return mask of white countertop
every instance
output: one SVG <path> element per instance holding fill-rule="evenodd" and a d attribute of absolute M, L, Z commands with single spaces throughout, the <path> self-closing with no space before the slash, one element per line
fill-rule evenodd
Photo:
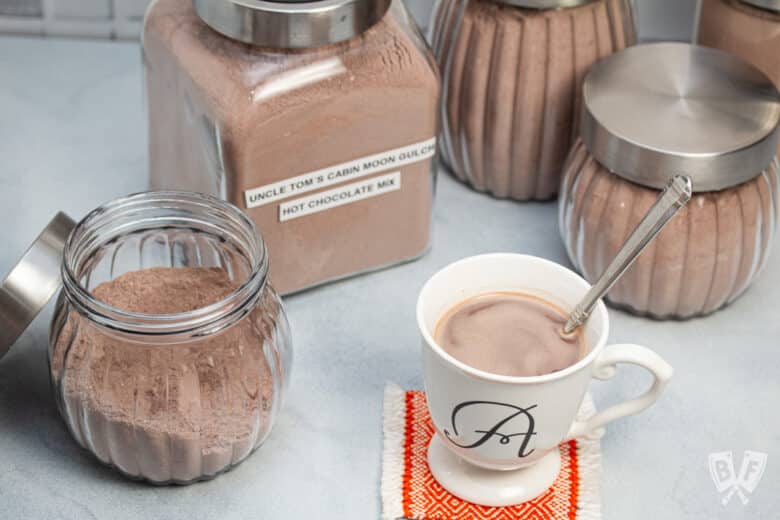
<path fill-rule="evenodd" d="M 295 360 L 291 390 L 269 441 L 242 465 L 212 481 L 185 487 L 153 487 L 126 480 L 74 444 L 58 415 L 47 379 L 46 343 L 51 304 L 0 363 L 0 518 L 28 519 L 303 519 L 378 519 L 380 510 L 381 424 L 382 390 L 387 380 L 411 389 L 423 386 L 414 308 L 418 289 L 431 274 L 453 260 L 482 252 L 511 251 L 540 255 L 569 265 L 558 235 L 555 204 L 501 202 L 473 192 L 443 174 L 439 178 L 433 249 L 420 261 L 317 289 L 285 300 L 294 332 Z M 710 317 L 683 322 L 656 322 L 613 311 L 612 342 L 638 342 L 654 348 L 676 368 L 675 378 L 658 404 L 646 412 L 611 425 L 603 441 L 603 517 L 610 520 L 657 519 L 776 519 L 780 513 L 780 420 L 777 412 L 780 399 L 780 252 L 776 247 L 767 269 L 740 301 Z M 146 189 L 146 132 L 139 46 L 125 43 L 0 38 L 0 220 L 3 224 L 0 271 L 2 277 L 58 209 L 78 218 L 107 199 Z M 745 507 L 736 499 L 724 508 L 708 473 L 708 453 L 733 449 L 737 468 L 746 449 L 770 454 L 765 476 Z M 614 381 L 594 384 L 593 392 L 599 407 L 640 392 L 650 379 L 639 369 L 623 368 Z"/>

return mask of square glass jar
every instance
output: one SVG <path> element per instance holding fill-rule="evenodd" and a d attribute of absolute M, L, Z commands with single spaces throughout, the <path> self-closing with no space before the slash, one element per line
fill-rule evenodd
<path fill-rule="evenodd" d="M 290 47 L 259 45 L 237 40 L 216 31 L 200 17 L 189 0 L 156 0 L 147 14 L 143 38 L 149 108 L 151 185 L 155 189 L 186 189 L 222 197 L 244 209 L 262 233 L 270 250 L 271 279 L 283 295 L 325 282 L 419 257 L 429 246 L 434 182 L 433 160 L 437 127 L 438 76 L 429 49 L 400 0 L 393 0 L 376 23 L 350 38 L 330 44 Z M 256 29 L 252 37 L 261 37 L 262 29 Z"/>

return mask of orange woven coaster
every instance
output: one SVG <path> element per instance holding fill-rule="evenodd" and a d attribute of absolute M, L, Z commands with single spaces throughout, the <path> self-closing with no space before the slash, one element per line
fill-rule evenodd
<path fill-rule="evenodd" d="M 501 508 L 480 506 L 462 500 L 445 491 L 432 476 L 427 463 L 427 448 L 434 431 L 423 391 L 405 391 L 394 385 L 388 385 L 385 391 L 384 414 L 384 443 L 382 484 L 383 520 L 407 519 L 412 520 L 515 520 L 519 519 L 548 520 L 597 520 L 601 519 L 600 504 L 600 441 L 596 438 L 580 438 L 560 444 L 561 470 L 553 486 L 539 497 L 522 505 Z M 592 400 L 587 394 L 579 413 L 580 418 L 586 418 L 596 412 Z"/>

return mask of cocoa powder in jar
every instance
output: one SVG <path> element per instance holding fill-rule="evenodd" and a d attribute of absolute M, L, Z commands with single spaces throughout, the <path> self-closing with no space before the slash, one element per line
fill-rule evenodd
<path fill-rule="evenodd" d="M 631 7 L 625 0 L 596 0 L 576 7 L 553 9 L 524 8 L 492 0 L 445 0 L 438 3 L 433 19 L 432 42 L 443 77 L 443 133 L 440 145 L 445 162 L 456 176 L 480 191 L 486 191 L 498 197 L 520 200 L 546 200 L 557 195 L 562 168 L 571 144 L 578 135 L 582 85 L 585 75 L 595 62 L 634 43 L 635 39 Z"/>
<path fill-rule="evenodd" d="M 426 252 L 429 243 L 433 192 L 432 158 L 437 127 L 438 80 L 429 51 L 398 0 L 378 23 L 360 35 L 343 42 L 310 49 L 271 49 L 245 44 L 218 34 L 197 17 L 189 0 L 158 0 L 146 16 L 144 39 L 150 119 L 150 170 L 152 187 L 194 190 L 221 196 L 245 210 L 258 226 L 269 249 L 271 280 L 280 293 L 289 293 L 320 283 L 414 258 Z M 390 165 L 364 177 L 343 177 L 338 182 L 307 191 L 294 190 L 270 203 L 251 208 L 247 203 L 247 192 L 281 183 L 301 175 L 416 144 L 419 159 L 400 166 Z M 356 186 L 327 210 L 281 221 L 281 205 L 398 172 L 393 185 L 372 186 L 373 196 L 361 199 L 368 187 Z"/>
<path fill-rule="evenodd" d="M 723 51 L 682 43 L 667 42 L 632 46 L 595 64 L 584 81 L 582 135 L 570 153 L 561 189 L 560 228 L 570 259 L 589 282 L 595 282 L 675 174 L 689 177 L 694 195 L 638 257 L 608 294 L 610 302 L 658 318 L 684 318 L 711 313 L 739 297 L 765 266 L 778 219 L 778 164 L 775 154 L 780 133 L 780 93 L 765 74 L 748 63 Z"/>
<path fill-rule="evenodd" d="M 753 179 L 728 189 L 694 194 L 691 200 L 667 225 L 608 293 L 610 303 L 658 318 L 684 318 L 711 313 L 737 298 L 744 292 L 766 263 L 777 224 L 780 190 L 777 163 L 773 163 Z M 585 278 L 592 281 L 598 278 L 632 231 L 656 200 L 660 192 L 624 179 L 610 171 L 594 159 L 582 142 L 577 141 L 568 162 L 562 187 L 561 231 L 570 258 Z"/>
<path fill-rule="evenodd" d="M 75 439 L 90 450 L 104 463 L 113 465 L 127 475 L 159 483 L 186 482 L 214 476 L 242 460 L 263 441 L 270 429 L 270 415 L 277 390 L 269 364 L 263 353 L 263 337 L 270 337 L 271 331 L 266 329 L 267 319 L 256 315 L 256 310 L 221 332 L 175 344 L 148 344 L 104 329 L 72 310 L 67 315 L 51 354 L 52 379 L 57 386 L 63 415 Z M 94 298 L 122 311 L 158 315 L 167 315 L 192 311 L 220 301 L 238 288 L 222 268 L 188 267 L 184 268 L 155 268 L 131 271 L 92 290 Z"/>

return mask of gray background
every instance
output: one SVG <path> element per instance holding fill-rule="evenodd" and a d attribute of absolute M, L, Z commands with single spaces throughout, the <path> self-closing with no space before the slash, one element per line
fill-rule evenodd
<path fill-rule="evenodd" d="M 144 9 L 149 0 L 0 0 L 0 33 L 16 33 L 63 36 L 73 36 L 135 38 L 139 32 Z M 635 0 L 640 38 L 647 40 L 658 39 L 690 39 L 697 0 Z M 434 0 L 407 0 L 407 4 L 421 26 L 426 26 Z"/>

